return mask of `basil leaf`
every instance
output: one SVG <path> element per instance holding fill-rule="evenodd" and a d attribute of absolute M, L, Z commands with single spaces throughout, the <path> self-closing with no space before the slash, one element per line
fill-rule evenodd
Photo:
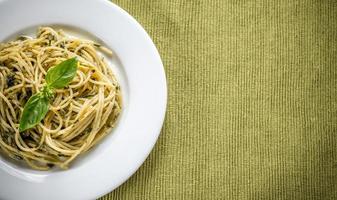
<path fill-rule="evenodd" d="M 56 88 L 57 89 L 63 88 L 69 84 L 75 76 L 76 74 L 78 62 L 76 58 L 73 58 L 66 60 L 55 66 L 51 68 L 47 71 L 46 79 L 47 85 L 45 85 L 42 91 L 30 97 L 25 106 L 20 120 L 19 128 L 19 132 L 21 132 L 31 128 L 35 126 L 44 118 L 48 111 L 49 103 L 49 99 L 53 98 L 53 93 L 52 89 Z"/>
<path fill-rule="evenodd" d="M 53 88 L 59 89 L 64 87 L 68 85 L 76 75 L 77 67 L 78 62 L 76 58 L 72 58 L 67 60 L 66 60 L 55 66 L 51 68 L 47 71 L 46 80 L 48 87 Z"/>
<path fill-rule="evenodd" d="M 49 99 L 46 97 L 41 93 L 36 93 L 35 95 L 31 96 L 25 105 L 24 108 L 20 121 L 19 130 L 19 132 L 29 129 L 35 126 L 44 118 L 48 111 Z"/>

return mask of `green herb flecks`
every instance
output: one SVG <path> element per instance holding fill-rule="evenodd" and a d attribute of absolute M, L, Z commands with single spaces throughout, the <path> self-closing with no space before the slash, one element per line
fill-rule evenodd
<path fill-rule="evenodd" d="M 76 58 L 71 58 L 51 68 L 47 71 L 46 80 L 46 84 L 41 91 L 31 96 L 25 105 L 20 121 L 19 127 L 19 131 L 21 132 L 34 127 L 43 120 L 48 111 L 49 107 L 49 102 L 53 96 L 53 89 L 60 89 L 67 86 L 72 81 L 76 74 L 78 62 Z"/>

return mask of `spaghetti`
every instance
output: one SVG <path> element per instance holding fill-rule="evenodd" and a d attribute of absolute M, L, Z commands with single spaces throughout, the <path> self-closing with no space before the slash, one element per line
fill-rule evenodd
<path fill-rule="evenodd" d="M 67 36 L 62 30 L 57 31 L 49 27 L 43 27 L 38 30 L 36 38 L 21 36 L 17 40 L 7 43 L 0 43 L 0 148 L 3 153 L 14 159 L 25 161 L 31 168 L 39 170 L 48 170 L 55 165 L 66 170 L 72 161 L 95 145 L 110 132 L 111 128 L 115 126 L 118 117 L 121 111 L 121 96 L 120 87 L 113 73 L 104 59 L 96 50 L 112 55 L 111 51 L 104 47 L 89 40 L 85 40 Z M 44 119 L 35 127 L 20 133 L 18 129 L 20 118 L 25 104 L 31 95 L 40 91 L 45 84 L 45 76 L 48 69 L 53 66 L 72 57 L 76 57 L 79 63 L 76 76 L 66 88 L 56 90 L 48 112 Z"/>

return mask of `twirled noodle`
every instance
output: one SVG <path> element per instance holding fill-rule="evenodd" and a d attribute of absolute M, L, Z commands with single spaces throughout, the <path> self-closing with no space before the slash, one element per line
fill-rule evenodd
<path fill-rule="evenodd" d="M 112 54 L 111 51 L 91 41 L 66 36 L 62 31 L 56 31 L 49 27 L 43 27 L 38 30 L 36 38 L 21 36 L 15 41 L 7 43 L 0 43 L 0 148 L 3 153 L 16 160 L 24 160 L 31 168 L 39 170 L 47 170 L 56 165 L 65 170 L 77 156 L 87 151 L 106 135 L 115 124 L 121 110 L 121 96 L 120 87 L 114 75 L 102 56 L 97 53 L 98 49 L 108 54 Z M 34 128 L 19 133 L 18 129 L 20 117 L 24 106 L 29 97 L 42 89 L 45 83 L 45 76 L 49 67 L 76 56 L 79 62 L 77 74 L 68 87 L 55 90 L 55 95 L 51 102 L 50 109 L 43 121 Z"/>

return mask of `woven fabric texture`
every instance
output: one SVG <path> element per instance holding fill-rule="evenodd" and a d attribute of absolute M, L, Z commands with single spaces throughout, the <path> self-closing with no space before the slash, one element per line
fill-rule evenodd
<path fill-rule="evenodd" d="M 337 0 L 163 0 L 114 0 L 115 3 L 127 11 L 139 21 L 153 39 L 161 55 L 165 68 L 168 84 L 168 104 L 166 118 L 160 138 L 150 156 L 138 171 L 128 181 L 111 193 L 101 198 L 101 200 L 120 199 L 124 200 L 201 199 L 209 200 L 218 199 L 241 200 L 314 200 L 337 199 L 337 24 Z"/>

